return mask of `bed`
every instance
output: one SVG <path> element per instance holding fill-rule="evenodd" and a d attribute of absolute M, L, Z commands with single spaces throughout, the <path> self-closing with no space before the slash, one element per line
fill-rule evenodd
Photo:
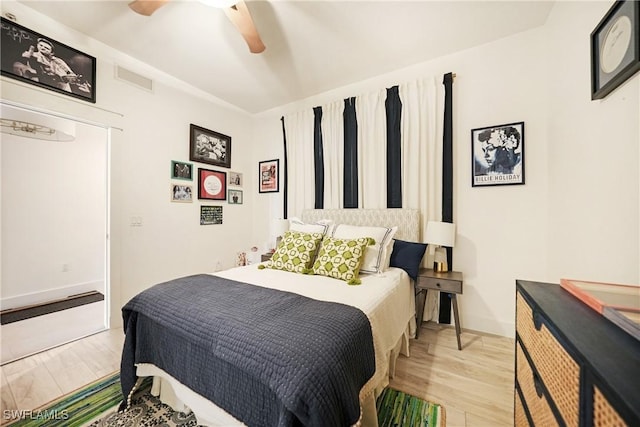
<path fill-rule="evenodd" d="M 358 286 L 350 286 L 342 280 L 315 274 L 303 274 L 249 265 L 207 275 L 196 275 L 158 285 L 142 293 L 178 292 L 165 297 L 153 311 L 158 313 L 158 319 L 150 321 L 140 301 L 133 305 L 131 300 L 123 309 L 126 336 L 121 369 L 123 392 L 129 397 L 142 377 L 154 376 L 152 392 L 176 410 L 193 411 L 201 424 L 212 426 L 253 425 L 323 425 L 324 421 L 317 421 L 325 415 L 339 425 L 377 426 L 375 400 L 388 383 L 399 354 L 409 355 L 409 338 L 415 334 L 415 297 L 409 276 L 403 269 L 392 267 L 377 272 L 360 273 Z M 300 221 L 305 224 L 327 223 L 349 225 L 342 228 L 332 227 L 333 231 L 364 227 L 393 228 L 392 238 L 415 242 L 419 240 L 419 211 L 410 209 L 339 209 L 333 210 L 305 210 Z M 197 311 L 223 312 L 231 305 L 251 315 L 240 315 L 229 308 L 231 318 L 220 319 L 218 315 L 213 316 L 218 325 L 203 328 L 199 337 L 191 317 Z M 202 308 L 181 309 L 177 304 L 184 294 L 195 294 Z M 216 359 L 192 349 L 206 347 L 209 339 L 215 344 Z M 205 297 L 198 294 L 216 287 L 223 288 L 227 296 Z M 271 356 L 270 366 L 255 365 L 257 359 L 264 364 Z M 167 350 L 175 347 L 179 341 L 180 354 Z M 306 321 L 312 333 L 303 333 Z M 216 308 L 206 311 L 208 304 Z M 269 421 L 259 419 L 263 414 Z M 346 323 L 354 328 L 343 328 Z"/>

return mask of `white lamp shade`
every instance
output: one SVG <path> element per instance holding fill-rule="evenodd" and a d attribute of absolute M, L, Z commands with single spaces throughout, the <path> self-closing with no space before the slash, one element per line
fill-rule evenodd
<path fill-rule="evenodd" d="M 425 236 L 426 243 L 448 247 L 453 247 L 455 243 L 455 224 L 446 222 L 428 221 Z"/>

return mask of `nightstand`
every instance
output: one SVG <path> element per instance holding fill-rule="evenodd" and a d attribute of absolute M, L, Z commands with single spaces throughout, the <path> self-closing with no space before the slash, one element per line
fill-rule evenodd
<path fill-rule="evenodd" d="M 428 290 L 434 290 L 448 293 L 452 300 L 458 349 L 462 350 L 460 335 L 461 331 L 460 326 L 457 299 L 457 294 L 462 294 L 463 290 L 463 276 L 461 272 L 452 271 L 446 272 L 435 272 L 434 270 L 422 268 L 419 272 L 417 280 L 415 284 L 417 319 L 416 339 L 418 338 L 421 324 L 422 324 L 424 307 Z"/>
<path fill-rule="evenodd" d="M 269 261 L 271 258 L 273 254 L 273 252 L 268 252 L 270 253 L 265 253 L 261 255 L 261 262 Z"/>

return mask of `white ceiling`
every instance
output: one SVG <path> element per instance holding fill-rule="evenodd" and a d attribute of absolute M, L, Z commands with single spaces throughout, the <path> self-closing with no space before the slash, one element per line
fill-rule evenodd
<path fill-rule="evenodd" d="M 263 54 L 251 54 L 244 41 L 222 11 L 194 1 L 171 1 L 149 18 L 130 11 L 127 1 L 42 1 L 20 0 L 23 4 L 248 112 L 257 113 L 339 87 L 543 25 L 553 5 L 552 1 L 249 1 L 248 6 L 261 37 L 267 48 Z"/>

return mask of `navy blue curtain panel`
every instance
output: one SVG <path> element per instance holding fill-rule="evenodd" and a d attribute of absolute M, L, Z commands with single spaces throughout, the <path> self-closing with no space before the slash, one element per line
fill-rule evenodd
<path fill-rule="evenodd" d="M 315 185 L 315 203 L 314 205 L 315 209 L 323 209 L 324 193 L 324 169 L 323 148 L 321 124 L 322 116 L 322 107 L 314 107 L 314 163 Z"/>
<path fill-rule="evenodd" d="M 445 97 L 444 116 L 443 139 L 442 200 L 442 221 L 452 223 L 453 221 L 453 140 L 452 135 L 453 129 L 452 122 L 453 122 L 452 109 L 453 73 L 448 73 L 444 75 L 443 83 L 445 87 Z M 451 323 L 451 312 L 450 295 L 445 293 L 440 293 L 439 323 Z M 452 248 L 447 248 L 447 262 L 450 270 L 453 270 Z"/>
<path fill-rule="evenodd" d="M 357 133 L 356 101 L 354 97 L 344 99 L 344 110 L 343 114 L 344 126 L 344 161 L 343 204 L 344 208 L 358 208 L 358 156 Z"/>
<path fill-rule="evenodd" d="M 283 148 L 284 152 L 283 171 L 284 175 L 283 198 L 283 219 L 288 219 L 288 178 L 287 155 L 287 144 L 284 117 L 281 117 L 282 128 L 283 136 Z"/>
<path fill-rule="evenodd" d="M 401 122 L 402 104 L 399 96 L 398 85 L 387 89 L 387 96 L 385 101 L 387 130 L 387 206 L 389 208 L 402 208 L 402 164 L 401 159 L 402 155 L 401 150 Z"/>

